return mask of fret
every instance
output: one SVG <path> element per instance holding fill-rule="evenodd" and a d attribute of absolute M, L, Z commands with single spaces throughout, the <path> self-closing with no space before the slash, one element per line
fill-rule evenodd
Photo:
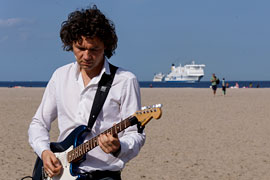
<path fill-rule="evenodd" d="M 72 159 L 72 151 L 71 151 L 69 152 L 68 153 L 68 159 L 67 157 L 69 163 Z"/>
<path fill-rule="evenodd" d="M 96 146 L 96 137 L 94 137 L 93 140 L 93 148 L 97 147 Z"/>
<path fill-rule="evenodd" d="M 75 153 L 75 160 L 78 156 L 78 149 L 76 148 L 74 149 Z"/>
<path fill-rule="evenodd" d="M 96 137 L 94 137 L 93 142 L 93 148 L 96 147 Z"/>
<path fill-rule="evenodd" d="M 72 158 L 72 153 L 70 152 L 72 151 L 68 152 L 68 162 L 70 162 Z"/>
<path fill-rule="evenodd" d="M 97 139 L 96 138 L 98 137 L 94 137 L 93 142 L 93 147 L 94 149 L 97 145 L 96 144 Z"/>
<path fill-rule="evenodd" d="M 121 122 L 120 125 L 120 130 L 121 132 L 124 128 L 123 127 L 123 122 Z"/>
<path fill-rule="evenodd" d="M 91 141 L 91 150 L 95 147 L 94 144 L 94 138 L 92 138 Z"/>
<path fill-rule="evenodd" d="M 91 138 L 88 142 L 90 150 L 93 149 L 92 143 L 92 139 Z"/>
<path fill-rule="evenodd" d="M 81 146 L 81 152 L 80 156 L 84 154 L 84 150 L 83 146 L 84 148 L 83 144 L 79 145 Z"/>
<path fill-rule="evenodd" d="M 121 132 L 121 123 L 119 123 L 117 127 L 117 133 Z"/>
<path fill-rule="evenodd" d="M 76 152 L 77 152 L 76 158 L 78 158 L 80 155 L 79 156 L 80 152 L 79 154 L 79 150 L 80 149 L 76 148 Z"/>
<path fill-rule="evenodd" d="M 94 145 L 94 138 L 92 138 L 91 141 L 91 148 L 92 150 L 95 146 Z"/>
<path fill-rule="evenodd" d="M 82 148 L 82 155 L 85 153 L 84 148 L 84 144 L 81 144 Z"/>
<path fill-rule="evenodd" d="M 85 146 L 86 152 L 90 151 L 89 142 L 88 140 L 85 144 Z"/>
<path fill-rule="evenodd" d="M 121 132 L 121 124 L 119 124 L 118 129 L 117 133 L 118 131 L 118 133 Z"/>
<path fill-rule="evenodd" d="M 84 154 L 88 152 L 86 148 L 86 144 L 87 144 L 89 143 L 85 143 L 83 144 L 84 148 L 83 146 L 84 152 Z"/>
<path fill-rule="evenodd" d="M 79 152 L 78 154 L 79 158 L 82 154 L 82 148 L 80 144 L 78 147 L 78 152 Z"/>
<path fill-rule="evenodd" d="M 76 159 L 75 158 L 75 153 L 73 149 L 72 151 L 72 160 Z"/>
<path fill-rule="evenodd" d="M 98 144 L 97 137 L 94 138 L 95 142 L 95 147 L 99 145 Z"/>

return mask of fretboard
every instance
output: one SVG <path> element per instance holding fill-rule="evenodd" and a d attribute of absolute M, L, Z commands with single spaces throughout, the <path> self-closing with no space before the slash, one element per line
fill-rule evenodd
<path fill-rule="evenodd" d="M 67 158 L 69 163 L 73 162 L 79 159 L 85 154 L 94 148 L 98 146 L 98 139 L 99 135 L 97 135 L 97 136 L 91 139 L 86 142 L 81 144 L 72 150 L 68 152 Z M 112 127 L 108 129 L 102 133 L 100 134 L 106 134 L 108 133 L 113 134 L 117 134 L 130 126 L 131 126 L 131 121 L 129 120 L 133 117 L 130 117 L 126 119 L 117 124 Z"/>

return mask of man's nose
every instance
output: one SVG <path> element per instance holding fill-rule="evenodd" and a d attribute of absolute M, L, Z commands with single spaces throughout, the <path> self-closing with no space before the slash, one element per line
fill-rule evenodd
<path fill-rule="evenodd" d="M 83 58 L 87 60 L 92 58 L 92 56 L 89 50 L 86 50 L 83 54 Z"/>

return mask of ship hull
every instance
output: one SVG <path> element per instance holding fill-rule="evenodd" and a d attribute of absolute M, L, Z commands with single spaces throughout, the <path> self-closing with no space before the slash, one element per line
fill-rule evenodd
<path fill-rule="evenodd" d="M 191 83 L 200 82 L 200 80 L 201 80 L 203 76 L 198 76 L 200 77 L 188 77 L 176 78 L 178 77 L 168 78 L 167 77 L 163 80 L 166 82 L 178 82 L 187 83 Z"/>
<path fill-rule="evenodd" d="M 174 83 L 196 83 L 200 81 L 165 81 L 163 82 Z"/>

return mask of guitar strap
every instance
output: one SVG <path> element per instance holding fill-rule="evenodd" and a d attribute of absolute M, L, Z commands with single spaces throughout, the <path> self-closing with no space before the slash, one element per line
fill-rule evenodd
<path fill-rule="evenodd" d="M 88 125 L 88 129 L 91 130 L 102 108 L 108 94 L 110 89 L 116 72 L 118 68 L 118 67 L 115 66 L 109 63 L 110 72 L 111 74 L 109 75 L 104 72 L 98 84 L 98 88 L 96 92 L 92 107 L 91 112 L 89 118 Z"/>

